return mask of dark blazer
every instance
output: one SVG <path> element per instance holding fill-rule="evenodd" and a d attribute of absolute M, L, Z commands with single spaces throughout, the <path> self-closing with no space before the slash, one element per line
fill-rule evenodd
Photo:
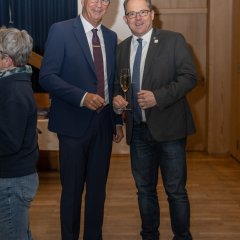
<path fill-rule="evenodd" d="M 84 107 L 80 107 L 80 103 L 83 97 L 86 92 L 96 93 L 97 85 L 97 79 L 94 64 L 82 23 L 79 16 L 74 19 L 69 20 L 53 24 L 50 29 L 46 45 L 45 52 L 40 72 L 40 83 L 43 88 L 50 92 L 51 100 L 51 104 L 49 118 L 49 130 L 61 134 L 74 137 L 81 137 L 90 125 L 95 112 Z M 101 29 L 103 34 L 106 52 L 107 74 L 110 105 L 112 105 L 112 95 L 115 72 L 115 56 L 117 40 L 116 34 L 102 25 Z M 114 125 L 114 115 L 111 110 L 111 116 Z"/>
<path fill-rule="evenodd" d="M 154 139 L 158 141 L 168 141 L 182 138 L 195 132 L 195 128 L 188 102 L 187 103 L 186 94 L 195 87 L 197 82 L 196 72 L 190 49 L 181 34 L 169 31 L 157 29 L 154 28 L 152 34 L 146 59 L 145 64 L 142 83 L 142 89 L 149 90 L 153 92 L 157 102 L 157 106 L 145 110 L 147 124 Z M 117 49 L 117 76 L 119 76 L 120 68 L 125 68 L 130 66 L 130 49 L 132 37 L 130 37 L 120 43 Z M 126 123 L 127 131 L 126 133 L 127 143 L 130 144 L 132 134 L 133 120 L 133 116 L 132 112 L 127 112 L 126 117 Z M 116 80 L 114 95 L 121 94 L 118 81 Z M 128 101 L 131 103 L 131 87 L 127 94 Z"/>

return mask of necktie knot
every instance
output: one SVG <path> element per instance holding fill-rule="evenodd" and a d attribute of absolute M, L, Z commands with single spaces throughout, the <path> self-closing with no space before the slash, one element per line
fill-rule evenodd
<path fill-rule="evenodd" d="M 142 45 L 143 38 L 142 40 L 142 38 L 138 38 L 137 40 L 140 46 L 141 45 Z"/>
<path fill-rule="evenodd" d="M 97 34 L 98 29 L 94 28 L 92 30 L 94 38 L 95 36 L 96 38 Z"/>
<path fill-rule="evenodd" d="M 92 42 L 95 46 L 95 44 L 99 45 L 100 43 L 100 41 L 97 33 L 98 29 L 94 29 L 96 28 L 92 29 L 92 30 L 93 35 Z"/>

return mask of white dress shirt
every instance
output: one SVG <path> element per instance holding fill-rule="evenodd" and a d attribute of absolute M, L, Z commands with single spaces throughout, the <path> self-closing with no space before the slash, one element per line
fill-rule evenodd
<path fill-rule="evenodd" d="M 83 26 L 88 42 L 91 53 L 93 59 L 93 53 L 92 40 L 93 32 L 92 34 L 92 29 L 94 28 L 98 29 L 97 33 L 100 41 L 102 53 L 103 58 L 104 70 L 104 84 L 105 90 L 104 88 L 105 94 L 105 104 L 109 104 L 109 99 L 108 84 L 107 73 L 106 54 L 104 40 L 103 35 L 101 29 L 101 24 L 96 27 L 93 27 L 81 14 L 80 16 Z M 82 98 L 80 106 L 83 106 L 83 102 L 85 97 L 87 93 Z"/>
<path fill-rule="evenodd" d="M 148 50 L 151 37 L 153 28 L 140 38 L 144 39 L 143 40 L 142 43 L 142 52 L 140 68 L 140 89 L 142 89 L 142 81 L 144 70 L 145 62 Z M 130 65 L 131 77 L 132 75 L 134 61 L 137 49 L 139 44 L 137 40 L 140 37 L 133 35 L 131 44 L 130 61 Z M 145 123 L 146 119 L 145 112 L 146 111 L 142 110 L 142 119 Z"/>

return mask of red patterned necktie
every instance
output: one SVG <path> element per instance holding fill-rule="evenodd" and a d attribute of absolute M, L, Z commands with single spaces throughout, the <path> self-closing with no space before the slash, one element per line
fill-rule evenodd
<path fill-rule="evenodd" d="M 92 29 L 93 35 L 92 40 L 93 54 L 94 62 L 97 78 L 97 94 L 101 96 L 101 97 L 105 99 L 104 86 L 104 73 L 103 58 L 102 53 L 101 46 L 99 38 L 97 34 L 98 29 Z"/>

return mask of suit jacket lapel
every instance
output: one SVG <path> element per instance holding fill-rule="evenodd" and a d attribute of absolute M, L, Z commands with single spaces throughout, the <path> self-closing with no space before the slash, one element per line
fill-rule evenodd
<path fill-rule="evenodd" d="M 103 36 L 105 48 L 106 59 L 106 63 L 107 71 L 108 81 L 110 80 L 111 70 L 112 69 L 111 66 L 115 60 L 115 59 L 112 58 L 113 54 L 111 46 L 113 46 L 112 42 L 111 44 L 112 38 L 109 36 L 108 35 L 106 30 L 102 25 L 101 28 Z"/>
<path fill-rule="evenodd" d="M 130 58 L 131 46 L 132 36 L 127 39 L 125 51 L 124 56 L 124 62 L 123 64 L 124 68 L 129 68 L 130 70 Z M 132 84 L 130 84 L 130 86 L 127 92 L 127 98 L 130 104 L 131 107 L 132 105 Z"/>
<path fill-rule="evenodd" d="M 153 61 L 154 57 L 154 55 L 158 53 L 157 49 L 159 49 L 160 40 L 159 39 L 160 32 L 159 30 L 154 28 L 152 34 L 150 41 L 148 50 L 145 62 L 143 77 L 142 88 L 145 89 L 146 89 L 149 83 L 149 79 L 148 79 L 147 75 L 150 69 L 152 61 Z"/>
<path fill-rule="evenodd" d="M 75 36 L 78 41 L 79 45 L 80 45 L 83 52 L 87 60 L 87 61 L 94 72 L 95 72 L 94 62 L 93 61 L 87 38 L 81 21 L 79 15 L 75 20 L 73 24 L 73 31 Z"/>
<path fill-rule="evenodd" d="M 124 60 L 123 64 L 124 68 L 129 68 L 130 70 L 130 58 L 131 46 L 132 36 L 130 37 L 126 40 L 126 47 L 123 48 L 124 50 L 125 51 L 123 57 L 124 55 L 124 59 L 122 60 Z"/>

